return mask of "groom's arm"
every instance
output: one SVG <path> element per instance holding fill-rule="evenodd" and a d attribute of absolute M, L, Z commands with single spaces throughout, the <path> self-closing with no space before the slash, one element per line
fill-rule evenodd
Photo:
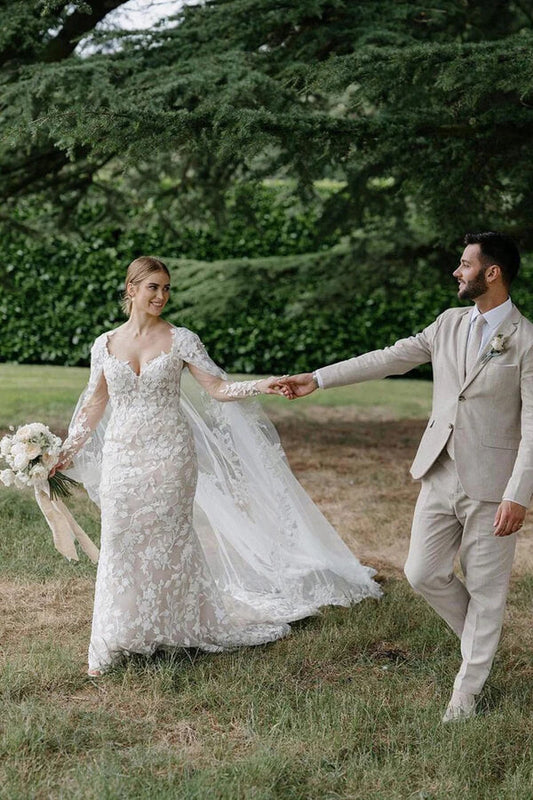
<path fill-rule="evenodd" d="M 508 500 L 528 508 L 533 494 L 533 347 L 524 355 L 521 367 L 520 387 L 522 407 L 521 416 L 521 440 L 512 473 L 503 495 L 504 500 Z"/>
<path fill-rule="evenodd" d="M 371 380 L 380 379 L 390 375 L 403 374 L 416 367 L 431 361 L 432 345 L 434 337 L 441 323 L 442 315 L 417 335 L 399 340 L 394 345 L 324 367 L 316 370 L 312 373 L 303 373 L 289 377 L 280 382 L 286 386 L 285 394 L 290 399 L 306 396 L 319 388 L 326 389 Z"/>
<path fill-rule="evenodd" d="M 320 388 L 330 388 L 364 381 L 381 379 L 387 376 L 403 374 L 416 367 L 431 361 L 433 340 L 441 322 L 440 317 L 417 335 L 399 340 L 392 346 L 379 350 L 372 351 L 363 355 L 320 368 L 313 373 L 317 384 Z"/>
<path fill-rule="evenodd" d="M 520 389 L 522 406 L 521 419 L 521 440 L 513 470 L 496 513 L 494 524 L 494 535 L 499 536 L 506 536 L 518 532 L 521 528 L 533 494 L 533 347 L 523 357 L 520 379 Z"/>

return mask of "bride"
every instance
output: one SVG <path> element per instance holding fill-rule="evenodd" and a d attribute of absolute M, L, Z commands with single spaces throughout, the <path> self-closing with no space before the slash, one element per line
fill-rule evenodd
<path fill-rule="evenodd" d="M 276 432 L 256 402 L 229 402 L 283 391 L 275 378 L 231 383 L 209 357 L 198 336 L 187 329 L 171 325 L 160 318 L 170 293 L 170 272 L 157 258 L 141 257 L 131 263 L 127 272 L 123 305 L 129 319 L 118 328 L 100 335 L 92 345 L 90 381 L 77 406 L 56 469 L 70 468 L 70 475 L 83 482 L 90 496 L 100 505 L 102 530 L 89 655 L 89 675 L 98 676 L 128 653 L 152 654 L 155 650 L 188 647 L 214 651 L 273 641 L 290 633 L 289 622 L 310 615 L 326 604 L 348 605 L 381 592 L 372 578 L 374 571 L 361 565 L 296 481 L 287 463 Z M 185 367 L 194 380 L 186 380 Z"/>

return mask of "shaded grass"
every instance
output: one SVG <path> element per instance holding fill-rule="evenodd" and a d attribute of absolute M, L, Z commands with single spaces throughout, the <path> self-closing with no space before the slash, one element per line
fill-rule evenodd
<path fill-rule="evenodd" d="M 483 715 L 462 725 L 441 726 L 440 718 L 459 659 L 457 640 L 401 580 L 388 580 L 383 601 L 368 601 L 350 609 L 330 609 L 320 616 L 294 626 L 292 637 L 274 644 L 216 656 L 192 652 L 133 659 L 98 683 L 87 681 L 76 668 L 70 641 L 34 647 L 23 660 L 8 656 L 0 683 L 3 711 L 0 730 L 0 797 L 144 798 L 280 798 L 450 798 L 530 798 L 533 785 L 531 689 L 514 671 L 513 655 L 503 646 L 482 703 Z M 520 605 L 529 589 L 518 583 L 514 595 Z"/>

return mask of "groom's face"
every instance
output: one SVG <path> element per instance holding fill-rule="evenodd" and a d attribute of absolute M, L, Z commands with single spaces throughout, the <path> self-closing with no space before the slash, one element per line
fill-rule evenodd
<path fill-rule="evenodd" d="M 453 272 L 453 276 L 457 278 L 459 284 L 458 293 L 459 300 L 474 300 L 484 294 L 488 291 L 488 286 L 485 276 L 485 271 L 486 267 L 482 264 L 480 246 L 477 244 L 466 245 L 461 258 L 459 267 Z"/>

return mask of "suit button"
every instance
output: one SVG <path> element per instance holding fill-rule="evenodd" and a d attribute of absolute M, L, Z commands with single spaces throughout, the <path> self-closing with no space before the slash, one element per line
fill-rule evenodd
<path fill-rule="evenodd" d="M 458 398 L 459 401 L 464 401 L 465 399 L 464 395 L 460 395 Z"/>

